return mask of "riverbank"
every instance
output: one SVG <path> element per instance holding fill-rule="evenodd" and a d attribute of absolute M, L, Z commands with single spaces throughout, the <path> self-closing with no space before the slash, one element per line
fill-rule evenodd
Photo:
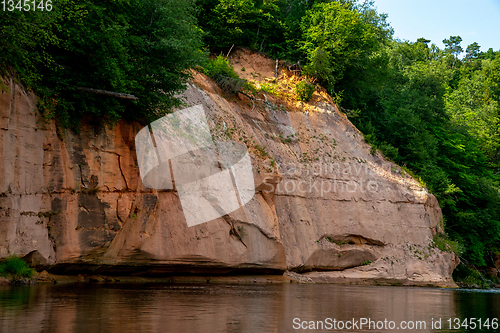
<path fill-rule="evenodd" d="M 187 275 L 183 276 L 154 277 L 134 276 L 119 276 L 78 274 L 80 275 L 59 275 L 51 274 L 45 271 L 36 274 L 35 279 L 38 284 L 69 284 L 74 283 L 78 284 L 85 283 L 163 283 L 167 284 L 174 283 L 211 283 L 226 284 L 271 283 L 289 283 L 294 281 L 284 275 L 246 275 L 224 276 L 191 276 Z"/>
<path fill-rule="evenodd" d="M 469 267 L 461 268 L 456 271 L 456 280 L 448 281 L 437 280 L 433 281 L 431 277 L 422 277 L 420 281 L 394 276 L 390 277 L 374 274 L 376 267 L 367 267 L 363 270 L 325 271 L 298 272 L 290 271 L 261 273 L 263 272 L 245 270 L 224 272 L 215 270 L 192 270 L 177 271 L 163 267 L 163 274 L 160 267 L 139 270 L 139 267 L 118 271 L 113 267 L 115 271 L 101 267 L 87 266 L 78 266 L 79 271 L 73 266 L 53 268 L 48 270 L 38 268 L 38 271 L 28 266 L 23 259 L 11 257 L 10 262 L 22 262 L 24 265 L 18 265 L 19 271 L 13 271 L 8 275 L 0 276 L 0 285 L 67 284 L 105 284 L 126 283 L 195 284 L 213 283 L 218 284 L 266 284 L 270 283 L 275 284 L 291 283 L 308 284 L 368 285 L 379 286 L 405 286 L 470 289 L 500 289 L 500 280 L 493 275 L 483 274 Z M 66 272 L 66 274 L 54 273 L 56 272 Z M 1 267 L 5 266 L 5 260 Z M 23 275 L 26 271 L 29 275 Z"/>
<path fill-rule="evenodd" d="M 45 271 L 36 274 L 33 279 L 33 284 L 90 284 L 95 283 L 99 284 L 134 283 L 186 284 L 203 284 L 207 283 L 216 284 L 286 284 L 290 283 L 309 284 L 335 284 L 339 285 L 392 286 L 432 287 L 443 288 L 459 288 L 455 283 L 442 283 L 436 284 L 401 281 L 397 279 L 378 279 L 380 280 L 359 277 L 357 278 L 336 278 L 323 272 L 312 272 L 305 274 L 300 274 L 288 271 L 281 275 L 228 275 L 224 276 L 210 275 L 181 275 L 160 277 L 105 275 L 96 274 L 60 275 L 52 274 Z"/>

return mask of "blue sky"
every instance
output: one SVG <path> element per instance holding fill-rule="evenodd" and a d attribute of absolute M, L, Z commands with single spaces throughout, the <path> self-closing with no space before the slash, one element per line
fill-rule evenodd
<path fill-rule="evenodd" d="M 415 41 L 422 36 L 429 39 L 439 47 L 444 48 L 442 39 L 458 35 L 462 37 L 462 46 L 464 51 L 469 44 L 476 42 L 481 46 L 481 51 L 487 51 L 491 46 L 495 51 L 500 50 L 500 0 L 382 0 L 375 0 L 375 6 L 378 12 L 389 14 L 388 21 L 394 29 L 394 37 L 403 40 Z"/>

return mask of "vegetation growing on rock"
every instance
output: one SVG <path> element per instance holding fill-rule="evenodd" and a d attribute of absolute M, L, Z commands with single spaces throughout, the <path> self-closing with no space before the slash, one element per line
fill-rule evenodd
<path fill-rule="evenodd" d="M 28 264 L 23 260 L 17 256 L 13 255 L 3 260 L 0 264 L 0 276 L 7 278 L 14 284 L 26 284 L 29 280 L 33 278 L 35 271 L 34 269 L 30 268 Z"/>
<path fill-rule="evenodd" d="M 296 84 L 296 90 L 297 98 L 302 101 L 306 101 L 305 102 L 309 101 L 312 96 L 314 92 L 314 85 L 309 82 L 304 80 Z"/>

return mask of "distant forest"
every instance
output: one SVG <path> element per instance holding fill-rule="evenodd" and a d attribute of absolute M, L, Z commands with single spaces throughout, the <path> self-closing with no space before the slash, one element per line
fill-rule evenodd
<path fill-rule="evenodd" d="M 302 63 L 303 73 L 311 81 L 327 89 L 350 119 L 363 132 L 367 142 L 410 172 L 438 198 L 445 217 L 446 237 L 465 263 L 477 266 L 491 265 L 495 255 L 500 254 L 500 118 L 500 52 L 490 49 L 481 53 L 479 44 L 461 45 L 461 36 L 451 36 L 443 41 L 446 47 L 442 50 L 424 36 L 415 41 L 395 40 L 386 15 L 376 11 L 373 1 L 269 0 L 134 0 L 97 1 L 93 0 L 49 0 L 51 10 L 23 10 L 16 0 L 12 12 L 6 7 L 0 16 L 0 67 L 4 74 L 14 75 L 41 98 L 39 107 L 47 119 L 55 118 L 59 126 L 77 129 L 81 119 L 115 121 L 121 119 L 147 121 L 158 118 L 180 102 L 174 98 L 189 78 L 189 68 L 202 68 L 211 54 L 226 54 L 233 45 L 264 53 L 274 58 Z M 133 94 L 138 100 L 107 98 L 86 92 L 79 87 Z"/>

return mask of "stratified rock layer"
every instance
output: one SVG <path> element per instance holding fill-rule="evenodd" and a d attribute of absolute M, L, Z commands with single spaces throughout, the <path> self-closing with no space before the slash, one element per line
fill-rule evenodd
<path fill-rule="evenodd" d="M 450 275 L 458 263 L 454 255 L 443 253 L 432 246 L 432 236 L 440 229 L 441 213 L 437 200 L 401 169 L 378 154 L 373 154 L 360 133 L 333 105 L 327 96 L 301 111 L 299 106 L 285 109 L 278 100 L 262 95 L 255 102 L 243 96 L 224 98 L 222 92 L 205 76 L 196 73 L 194 82 L 183 95 L 187 106 L 203 104 L 215 139 L 246 143 L 252 155 L 256 195 L 245 207 L 228 215 L 200 225 L 187 227 L 177 192 L 152 190 L 144 187 L 139 176 L 134 137 L 143 126 L 137 123 L 120 122 L 112 127 L 84 125 L 79 135 L 67 129 L 60 136 L 53 121 L 46 124 L 36 107 L 36 97 L 11 80 L 3 80 L 10 90 L 0 95 L 0 258 L 13 254 L 26 255 L 32 265 L 56 274 L 92 273 L 99 274 L 138 274 L 157 276 L 173 274 L 278 273 L 289 270 L 312 282 L 361 283 L 382 282 L 421 285 L 454 285 Z"/>

